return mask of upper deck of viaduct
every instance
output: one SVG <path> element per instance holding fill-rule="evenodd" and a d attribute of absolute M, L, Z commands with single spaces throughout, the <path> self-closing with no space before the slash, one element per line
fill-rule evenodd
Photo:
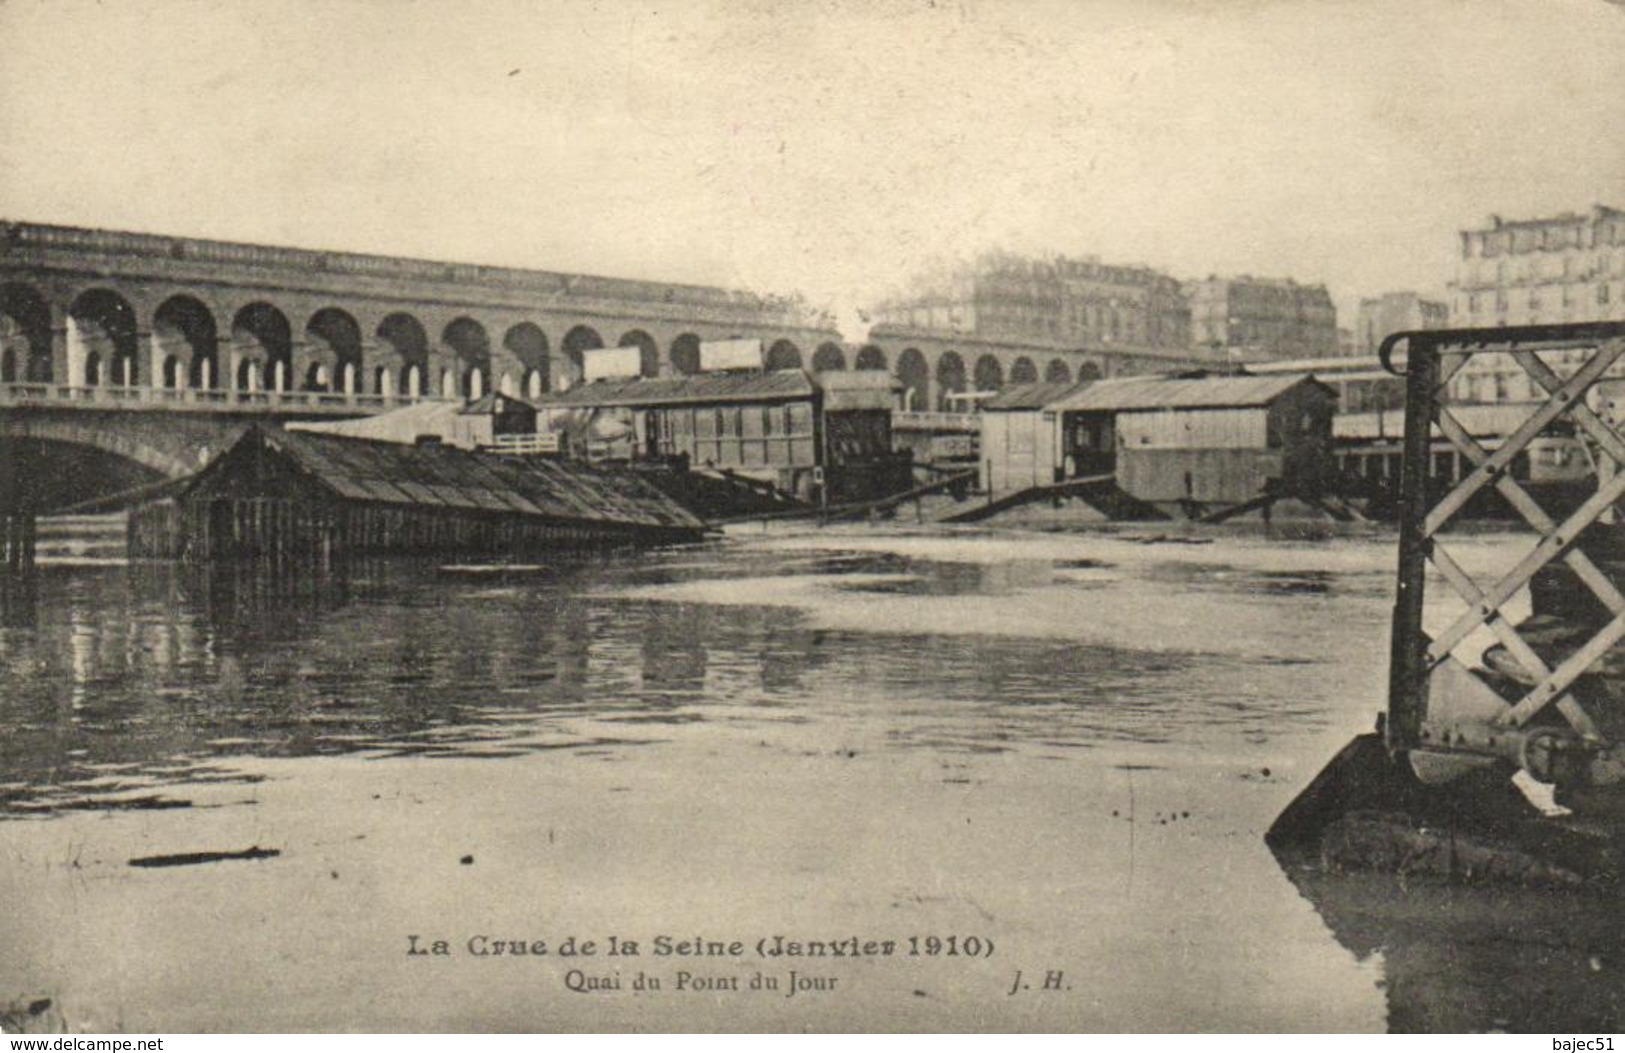
<path fill-rule="evenodd" d="M 701 341 L 741 337 L 762 339 L 769 367 L 886 369 L 902 380 L 913 410 L 944 405 L 948 395 L 1028 380 L 1084 378 L 1167 367 L 1189 361 L 1189 355 L 1145 349 L 1087 349 L 930 332 L 878 331 L 863 345 L 844 344 L 830 321 L 792 300 L 712 287 L 0 221 L 0 384 L 48 384 L 65 394 L 106 387 L 258 394 L 311 392 L 354 399 L 366 411 L 404 397 L 468 397 L 496 388 L 523 396 L 578 381 L 585 353 L 606 346 L 637 346 L 646 376 L 695 371 Z"/>

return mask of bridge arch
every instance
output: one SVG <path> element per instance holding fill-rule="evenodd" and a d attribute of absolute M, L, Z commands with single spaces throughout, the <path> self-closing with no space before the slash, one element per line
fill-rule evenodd
<path fill-rule="evenodd" d="M 361 328 L 353 316 L 340 308 L 326 307 L 315 312 L 307 323 L 305 333 L 309 347 L 305 369 L 307 390 L 329 390 L 355 394 L 365 389 L 362 376 L 363 358 Z M 327 377 L 320 376 L 318 367 L 327 371 Z"/>
<path fill-rule="evenodd" d="M 238 389 L 285 391 L 291 386 L 292 356 L 291 328 L 285 315 L 277 307 L 265 302 L 254 302 L 240 309 L 234 317 L 232 327 L 232 342 L 238 365 L 235 378 Z"/>
<path fill-rule="evenodd" d="M 442 343 L 452 351 L 455 361 L 446 366 L 454 371 L 452 383 L 448 386 L 444 381 L 445 371 L 441 371 L 443 379 L 439 394 L 446 396 L 461 394 L 468 399 L 477 398 L 484 394 L 491 371 L 491 354 L 490 341 L 484 326 L 469 316 L 459 316 L 446 325 L 442 335 Z"/>
<path fill-rule="evenodd" d="M 1046 366 L 1044 380 L 1051 383 L 1071 383 L 1073 378 L 1070 368 L 1065 361 L 1059 358 L 1053 358 Z"/>
<path fill-rule="evenodd" d="M 690 375 L 700 372 L 700 338 L 692 333 L 683 333 L 674 339 L 670 345 L 669 356 L 673 372 L 680 375 Z"/>
<path fill-rule="evenodd" d="M 97 383 L 107 382 L 121 386 L 132 386 L 142 382 L 141 371 L 138 365 L 138 343 L 135 311 L 127 299 L 112 290 L 98 287 L 84 291 L 73 300 L 68 311 L 68 355 L 70 384 L 88 382 L 90 364 L 96 364 Z"/>
<path fill-rule="evenodd" d="M 35 413 L 0 430 L 0 444 L 33 441 L 54 443 L 113 455 L 157 477 L 180 478 L 197 471 L 203 461 L 203 448 L 189 434 L 165 443 L 151 428 L 122 426 L 122 422 L 110 422 L 104 414 Z M 207 453 L 217 453 L 225 446 L 213 446 Z"/>
<path fill-rule="evenodd" d="M 774 341 L 769 347 L 764 358 L 764 368 L 768 370 L 779 370 L 800 368 L 803 362 L 801 350 L 795 343 L 787 339 L 780 339 Z M 814 357 L 816 369 L 817 353 Z"/>
<path fill-rule="evenodd" d="M 839 345 L 832 342 L 826 342 L 818 346 L 813 355 L 812 368 L 816 371 L 845 371 L 847 364 L 845 354 L 843 350 Z"/>
<path fill-rule="evenodd" d="M 604 348 L 603 339 L 596 329 L 585 325 L 577 325 L 569 330 L 562 341 L 564 386 L 569 387 L 579 383 L 583 375 L 585 352 Z"/>
<path fill-rule="evenodd" d="M 52 357 L 52 329 L 50 307 L 42 294 L 34 287 L 20 283 L 0 284 L 0 382 L 25 381 L 48 382 L 60 379 L 53 376 Z"/>
<path fill-rule="evenodd" d="M 906 411 L 921 412 L 930 409 L 930 367 L 923 353 L 918 348 L 910 347 L 903 350 L 898 356 L 896 364 L 896 377 L 904 387 L 903 407 Z"/>
<path fill-rule="evenodd" d="M 1004 386 L 1003 370 L 997 358 L 991 354 L 982 354 L 976 361 L 973 375 L 975 391 L 996 391 Z"/>
<path fill-rule="evenodd" d="M 855 357 L 854 368 L 860 371 L 885 371 L 887 367 L 887 361 L 885 353 L 881 347 L 872 343 L 863 345 L 858 351 Z"/>
<path fill-rule="evenodd" d="M 1102 370 L 1096 362 L 1089 360 L 1081 364 L 1078 370 L 1078 381 L 1094 381 L 1102 378 Z"/>
<path fill-rule="evenodd" d="M 537 398 L 549 389 L 550 369 L 548 354 L 548 342 L 545 332 L 535 323 L 521 322 L 509 327 L 502 340 L 504 349 L 519 365 L 523 372 L 522 390 L 525 397 Z"/>
<path fill-rule="evenodd" d="M 421 322 L 413 315 L 401 311 L 387 315 L 376 329 L 376 337 L 385 344 L 393 356 L 400 394 L 416 397 L 427 392 L 430 353 L 427 332 Z M 388 393 L 385 389 L 389 382 L 388 366 L 381 366 L 375 376 L 375 384 L 380 394 Z"/>
<path fill-rule="evenodd" d="M 1038 378 L 1037 368 L 1031 359 L 1025 356 L 1018 356 L 1011 366 L 1009 376 L 1010 384 L 1028 384 L 1036 382 Z"/>
<path fill-rule="evenodd" d="M 623 334 L 617 343 L 621 347 L 637 347 L 639 351 L 639 375 L 645 377 L 656 377 L 660 375 L 660 361 L 659 346 L 653 336 L 641 329 L 634 329 Z"/>
<path fill-rule="evenodd" d="M 154 313 L 152 328 L 155 351 L 164 363 L 165 375 L 162 380 L 164 387 L 218 388 L 223 384 L 219 364 L 219 340 L 214 313 L 206 304 L 194 296 L 182 294 L 169 297 L 160 304 Z"/>
<path fill-rule="evenodd" d="M 949 350 L 942 353 L 937 362 L 936 373 L 938 409 L 949 409 L 948 395 L 964 393 L 967 386 L 967 377 L 963 359 L 957 352 Z"/>

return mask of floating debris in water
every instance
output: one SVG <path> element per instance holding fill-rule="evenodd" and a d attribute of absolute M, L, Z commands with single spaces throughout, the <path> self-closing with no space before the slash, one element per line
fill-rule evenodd
<path fill-rule="evenodd" d="M 255 860 L 275 857 L 281 855 L 280 850 L 261 848 L 257 845 L 241 851 L 211 851 L 163 855 L 144 857 L 129 860 L 129 866 L 150 868 L 193 865 L 231 860 Z"/>

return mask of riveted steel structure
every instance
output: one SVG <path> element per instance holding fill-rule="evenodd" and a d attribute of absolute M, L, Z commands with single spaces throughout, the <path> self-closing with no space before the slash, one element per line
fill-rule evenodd
<path fill-rule="evenodd" d="M 1390 753 L 1406 756 L 1422 783 L 1448 783 L 1470 770 L 1508 761 L 1542 782 L 1595 788 L 1625 781 L 1622 715 L 1612 652 L 1625 636 L 1625 593 L 1621 592 L 1620 526 L 1613 523 L 1615 505 L 1625 494 L 1625 438 L 1607 408 L 1607 390 L 1625 370 L 1625 322 L 1401 332 L 1387 338 L 1379 351 L 1385 368 L 1406 376 L 1407 390 L 1397 595 L 1392 625 L 1390 683 L 1384 734 Z M 1448 401 L 1449 382 L 1475 355 L 1507 354 L 1545 395 L 1497 449 L 1487 450 L 1460 421 Z M 1534 544 L 1491 577 L 1471 574 L 1445 530 L 1472 497 L 1494 487 L 1534 532 Z M 1571 510 L 1555 512 L 1538 502 L 1511 471 L 1515 460 L 1554 428 L 1570 429 L 1584 440 L 1596 467 L 1596 490 Z M 1553 630 L 1550 612 L 1541 610 L 1541 581 L 1561 574 L 1563 594 L 1584 593 L 1595 615 Z M 1425 631 L 1423 606 L 1432 576 L 1461 604 L 1441 630 Z M 1447 440 L 1473 468 L 1455 482 L 1430 477 L 1436 435 Z M 1522 616 L 1521 599 L 1532 584 L 1537 590 L 1534 617 Z M 1488 639 L 1491 645 L 1475 657 L 1471 643 Z M 1404 347 L 1403 368 L 1394 353 Z"/>

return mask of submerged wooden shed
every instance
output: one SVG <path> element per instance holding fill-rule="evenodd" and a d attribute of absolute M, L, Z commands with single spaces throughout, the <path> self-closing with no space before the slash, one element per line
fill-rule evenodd
<path fill-rule="evenodd" d="M 1256 375 L 1201 375 L 1131 378 L 1093 383 L 1055 401 L 1046 408 L 1059 416 L 1069 445 L 1098 452 L 1103 436 L 1113 435 L 1112 461 L 1119 486 L 1132 496 L 1147 502 L 1226 506 L 1244 504 L 1266 493 L 1318 495 L 1332 475 L 1331 423 L 1337 395 L 1330 388 L 1307 374 Z"/>
<path fill-rule="evenodd" d="M 502 555 L 690 541 L 703 536 L 705 523 L 658 490 L 632 475 L 546 458 L 500 456 L 431 442 L 413 445 L 255 427 L 202 470 L 174 499 L 178 554 L 193 560 L 248 558 L 330 558 L 341 555 L 411 553 Z"/>

